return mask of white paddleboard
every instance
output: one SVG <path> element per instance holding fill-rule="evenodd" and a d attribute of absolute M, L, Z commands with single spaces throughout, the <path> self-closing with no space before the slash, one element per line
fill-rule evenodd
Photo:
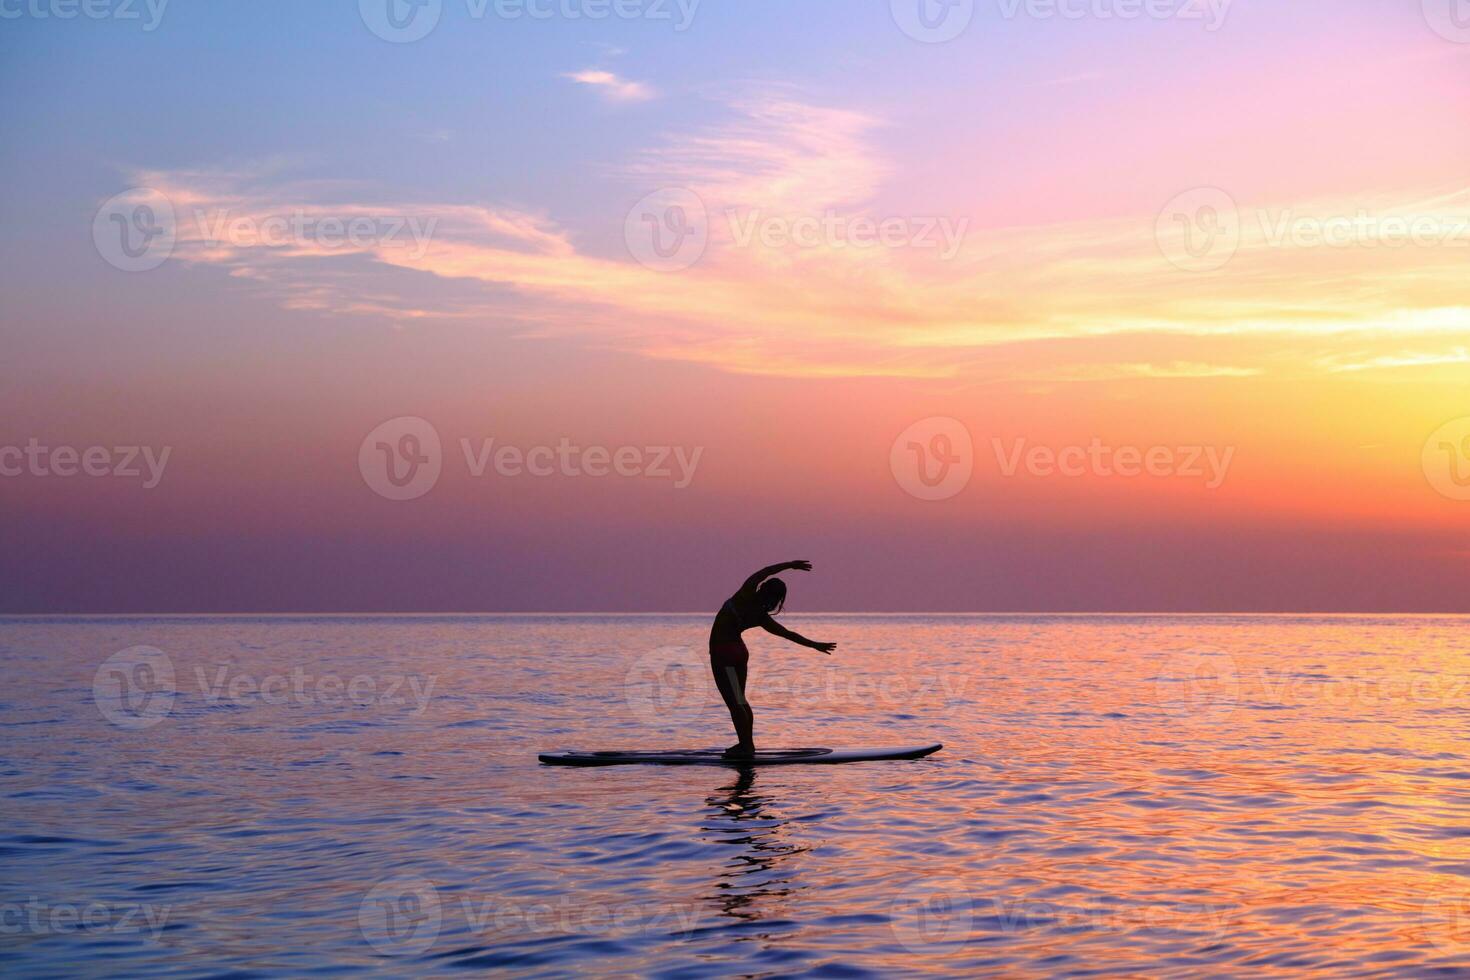
<path fill-rule="evenodd" d="M 759 749 L 753 757 L 725 758 L 719 749 L 648 751 L 615 751 L 546 753 L 538 756 L 543 764 L 569 766 L 654 765 L 731 765 L 735 766 L 813 764 L 836 764 L 854 762 L 917 759 L 935 753 L 943 747 L 939 742 L 925 745 L 898 747 L 839 749 L 814 747 L 804 748 Z"/>

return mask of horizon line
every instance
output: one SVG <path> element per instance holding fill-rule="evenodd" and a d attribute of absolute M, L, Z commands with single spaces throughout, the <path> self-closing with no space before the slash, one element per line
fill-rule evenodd
<path fill-rule="evenodd" d="M 474 617 L 585 617 L 608 616 L 633 617 L 713 617 L 714 611 L 561 611 L 540 611 L 228 611 L 192 612 L 0 612 L 1 619 L 195 618 L 253 617 L 260 618 L 347 618 L 379 617 L 383 618 Z M 1434 618 L 1470 616 L 1470 611 L 1259 611 L 1247 610 L 1213 611 L 1105 610 L 1085 611 L 1005 610 L 903 611 L 899 610 L 849 611 L 828 611 L 787 612 L 783 616 L 857 617 L 864 616 L 950 616 L 1035 617 L 1040 616 L 1103 617 L 1112 616 L 1187 617 L 1230 616 L 1279 617 L 1417 617 Z"/>

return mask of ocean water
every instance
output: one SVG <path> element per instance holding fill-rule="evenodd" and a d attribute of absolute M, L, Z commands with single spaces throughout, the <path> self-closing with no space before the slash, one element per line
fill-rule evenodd
<path fill-rule="evenodd" d="M 527 976 L 899 976 L 949 972 L 1011 976 L 1470 976 L 1470 619 L 1445 617 L 893 616 L 788 617 L 796 630 L 841 644 L 831 659 L 751 633 L 756 738 L 763 746 L 946 743 L 928 760 L 827 767 L 562 769 L 538 766 L 536 752 L 572 748 L 710 747 L 734 741 L 705 674 L 703 616 L 213 617 L 0 620 L 0 817 L 0 971 L 9 976 L 455 975 L 486 968 Z"/>

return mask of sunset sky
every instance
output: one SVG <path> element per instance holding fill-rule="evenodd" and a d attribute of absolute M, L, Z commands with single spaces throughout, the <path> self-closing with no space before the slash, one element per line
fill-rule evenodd
<path fill-rule="evenodd" d="M 916 15 L 919 0 L 624 0 L 622 18 L 595 0 L 538 0 L 539 17 L 466 0 L 354 2 L 132 5 L 138 16 L 57 18 L 49 0 L 25 0 L 0 18 L 0 256 L 5 272 L 0 450 L 0 612 L 710 611 L 758 565 L 807 557 L 817 570 L 794 581 L 790 611 L 1470 611 L 1470 19 L 1454 20 L 1451 0 L 1159 2 L 994 0 Z M 382 422 L 421 418 L 439 439 L 438 478 L 411 499 L 393 499 L 372 471 Z M 169 450 L 158 479 L 7 470 L 3 446 Z M 473 469 L 488 448 L 599 447 L 639 474 L 591 476 L 597 456 L 546 476 Z M 934 490 L 908 470 L 946 452 L 969 476 Z M 118 245 L 149 214 L 169 247 L 134 258 Z M 1129 453 L 1156 464 L 1125 476 Z M 407 16 L 424 37 L 392 36 Z"/>

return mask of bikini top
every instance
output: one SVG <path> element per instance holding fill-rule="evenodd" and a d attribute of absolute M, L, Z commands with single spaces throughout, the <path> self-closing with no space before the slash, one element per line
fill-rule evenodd
<path fill-rule="evenodd" d="M 737 607 L 734 601 L 734 597 L 726 600 L 722 607 L 722 611 L 727 611 L 733 619 L 738 630 L 742 631 L 752 628 L 755 624 L 746 624 L 740 615 Z"/>

